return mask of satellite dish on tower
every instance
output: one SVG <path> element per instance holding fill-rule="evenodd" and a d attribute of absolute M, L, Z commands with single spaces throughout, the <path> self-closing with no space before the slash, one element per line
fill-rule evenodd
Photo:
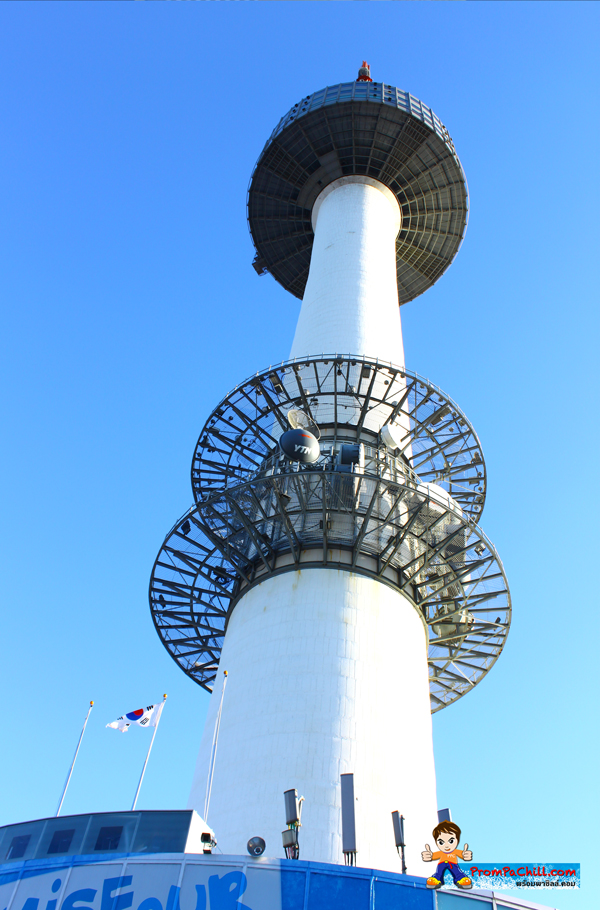
<path fill-rule="evenodd" d="M 309 431 L 315 436 L 317 440 L 320 438 L 320 431 L 317 425 L 313 419 L 303 411 L 299 409 L 290 409 L 287 414 L 288 423 L 292 429 L 304 429 Z"/>
<path fill-rule="evenodd" d="M 279 440 L 280 449 L 288 459 L 305 464 L 312 464 L 318 460 L 320 453 L 320 449 L 318 440 L 309 430 L 300 428 L 289 430 L 282 434 Z"/>
<path fill-rule="evenodd" d="M 381 428 L 380 435 L 383 442 L 388 450 L 393 453 L 398 449 L 402 448 L 402 444 L 408 440 L 408 433 L 404 428 L 397 424 L 392 423 L 388 423 Z"/>

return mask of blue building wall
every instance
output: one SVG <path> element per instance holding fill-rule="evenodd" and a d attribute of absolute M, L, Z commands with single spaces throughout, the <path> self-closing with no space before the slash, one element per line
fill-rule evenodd
<path fill-rule="evenodd" d="M 158 910 L 489 910 L 529 908 L 537 906 L 515 898 L 505 892 L 482 891 L 465 893 L 426 890 L 424 878 L 365 869 L 291 860 L 205 854 L 163 853 L 152 855 L 127 854 L 104 856 L 81 855 L 11 862 L 0 864 L 0 910 Z"/>

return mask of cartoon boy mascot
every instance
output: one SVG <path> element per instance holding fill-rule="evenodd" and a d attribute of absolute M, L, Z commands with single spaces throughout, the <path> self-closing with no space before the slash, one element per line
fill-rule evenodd
<path fill-rule="evenodd" d="M 464 850 L 457 849 L 460 840 L 461 830 L 458 825 L 450 821 L 441 821 L 433 830 L 432 835 L 438 850 L 432 853 L 429 845 L 425 844 L 425 850 L 421 855 L 424 862 L 438 861 L 435 875 L 427 879 L 427 889 L 437 889 L 443 886 L 446 871 L 450 873 L 455 884 L 460 889 L 472 889 L 472 881 L 458 865 L 458 858 L 468 862 L 472 861 L 472 853 L 465 842 Z"/>

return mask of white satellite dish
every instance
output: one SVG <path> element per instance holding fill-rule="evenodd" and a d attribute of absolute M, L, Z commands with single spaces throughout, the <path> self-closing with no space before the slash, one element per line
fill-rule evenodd
<path fill-rule="evenodd" d="M 447 490 L 435 483 L 429 482 L 418 483 L 417 492 L 427 497 L 429 501 L 429 508 L 433 511 L 442 514 L 447 511 L 452 511 L 460 517 L 463 517 L 463 511 L 460 506 Z"/>
<path fill-rule="evenodd" d="M 387 449 L 392 453 L 397 449 L 402 447 L 402 443 L 407 438 L 407 433 L 405 429 L 397 424 L 389 423 L 383 426 L 380 432 L 381 438 Z"/>
<path fill-rule="evenodd" d="M 313 419 L 303 411 L 299 409 L 290 409 L 287 414 L 288 423 L 292 429 L 304 429 L 309 431 L 315 436 L 317 440 L 320 438 L 320 431 L 317 425 Z"/>

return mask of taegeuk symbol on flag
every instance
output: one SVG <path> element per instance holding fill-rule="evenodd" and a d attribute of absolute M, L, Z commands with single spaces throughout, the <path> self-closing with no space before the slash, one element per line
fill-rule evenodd
<path fill-rule="evenodd" d="M 126 732 L 131 724 L 136 724 L 143 727 L 156 727 L 160 718 L 164 702 L 142 708 L 129 713 L 106 725 L 106 727 L 117 729 L 122 732 Z"/>

